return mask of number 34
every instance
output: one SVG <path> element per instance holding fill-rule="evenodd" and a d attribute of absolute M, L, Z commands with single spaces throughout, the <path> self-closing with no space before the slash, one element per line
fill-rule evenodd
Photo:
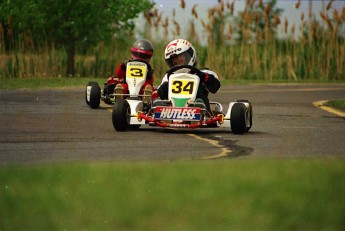
<path fill-rule="evenodd" d="M 195 82 L 193 81 L 183 81 L 177 80 L 172 83 L 172 93 L 179 94 L 192 94 L 194 89 Z"/>

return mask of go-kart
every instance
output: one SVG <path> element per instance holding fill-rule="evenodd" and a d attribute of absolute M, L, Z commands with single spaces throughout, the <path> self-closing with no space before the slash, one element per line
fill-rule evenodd
<path fill-rule="evenodd" d="M 148 71 L 149 64 L 144 61 L 131 60 L 127 62 L 126 71 L 126 82 L 128 85 L 128 89 L 131 94 L 123 94 L 123 89 L 120 89 L 120 93 L 114 85 L 110 90 L 106 91 L 102 90 L 97 82 L 89 82 L 86 87 L 85 96 L 85 101 L 91 108 L 95 109 L 99 108 L 101 100 L 106 104 L 113 105 L 116 100 L 131 97 L 131 99 L 136 98 L 142 101 L 150 99 L 152 92 L 147 90 L 143 95 L 139 95 L 140 90 L 143 84 L 145 83 Z M 106 82 L 104 85 L 104 89 L 109 89 L 109 85 L 108 87 Z M 145 94 L 146 98 L 143 98 Z"/>
<path fill-rule="evenodd" d="M 141 101 L 135 98 L 130 97 L 125 100 L 117 100 L 114 105 L 112 115 L 112 119 L 113 125 L 116 131 L 125 131 L 132 126 L 137 126 L 143 124 L 148 124 L 151 126 L 157 126 L 167 128 L 196 128 L 219 127 L 224 123 L 231 127 L 231 131 L 235 134 L 243 134 L 249 131 L 252 126 L 252 104 L 247 100 L 238 100 L 235 102 L 230 102 L 227 113 L 223 115 L 223 109 L 221 104 L 217 102 L 210 102 L 210 112 L 207 108 L 204 102 L 196 98 L 200 80 L 198 76 L 200 70 L 193 66 L 187 65 L 183 65 L 175 67 L 168 71 L 168 100 L 156 99 L 150 103 L 150 107 L 143 111 Z M 189 69 L 191 73 L 178 73 L 182 69 Z"/>

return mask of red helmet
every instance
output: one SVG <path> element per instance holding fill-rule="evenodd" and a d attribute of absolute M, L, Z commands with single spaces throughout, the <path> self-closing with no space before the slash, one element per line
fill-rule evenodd
<path fill-rule="evenodd" d="M 146 61 L 149 62 L 153 54 L 153 48 L 152 43 L 145 39 L 140 39 L 133 43 L 131 50 L 131 56 L 133 59 L 137 59 Z"/>

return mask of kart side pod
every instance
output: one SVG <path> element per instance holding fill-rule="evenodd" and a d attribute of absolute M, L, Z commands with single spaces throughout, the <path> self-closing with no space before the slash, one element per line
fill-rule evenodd
<path fill-rule="evenodd" d="M 228 121 L 230 120 L 230 125 L 231 129 L 234 134 L 243 134 L 249 131 L 252 126 L 252 108 L 251 103 L 247 100 L 237 100 L 239 101 L 229 103 L 228 111 L 227 112 L 224 119 Z"/>
<path fill-rule="evenodd" d="M 143 111 L 143 102 L 139 100 L 130 100 L 130 99 L 126 101 L 128 102 L 130 109 L 130 116 L 129 114 L 130 120 L 130 125 L 140 125 L 145 124 L 145 121 L 139 121 L 137 118 L 137 116 L 138 112 Z"/>

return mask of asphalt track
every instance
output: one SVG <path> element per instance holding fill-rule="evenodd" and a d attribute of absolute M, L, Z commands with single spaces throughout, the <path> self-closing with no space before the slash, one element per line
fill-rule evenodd
<path fill-rule="evenodd" d="M 345 114 L 334 114 L 318 106 L 322 100 L 345 98 L 345 84 L 276 84 L 272 85 L 247 85 L 225 86 L 215 95 L 210 96 L 211 100 L 221 102 L 226 113 L 229 102 L 238 99 L 248 99 L 253 103 L 253 126 L 249 133 L 242 135 L 234 135 L 227 127 L 187 130 L 189 129 L 165 129 L 144 125 L 137 131 L 117 132 L 112 127 L 110 108 L 102 104 L 100 109 L 94 110 L 88 107 L 85 102 L 85 88 L 52 89 L 42 90 L 0 90 L 0 164 L 30 164 L 78 161 L 85 162 L 99 161 L 103 162 L 138 161 L 156 161 L 193 160 L 224 158 L 272 158 L 345 157 Z"/>

